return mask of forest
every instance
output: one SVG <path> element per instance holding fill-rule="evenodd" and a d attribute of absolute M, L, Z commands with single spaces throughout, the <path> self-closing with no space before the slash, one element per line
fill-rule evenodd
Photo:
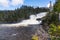
<path fill-rule="evenodd" d="M 28 6 L 22 5 L 21 7 L 14 10 L 2 10 L 4 11 L 0 10 L 0 23 L 14 23 L 19 22 L 24 19 L 28 19 L 30 15 L 35 14 L 42 12 L 47 12 L 49 9 L 45 7 L 40 7 L 42 8 L 38 7 L 34 8 L 30 6 Z"/>

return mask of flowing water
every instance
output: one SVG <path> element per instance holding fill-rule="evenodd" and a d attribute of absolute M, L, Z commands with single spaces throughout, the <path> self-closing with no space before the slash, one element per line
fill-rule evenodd
<path fill-rule="evenodd" d="M 31 40 L 32 35 L 34 34 L 36 29 L 33 28 L 40 26 L 38 24 L 42 23 L 40 22 L 42 21 L 33 20 L 35 19 L 40 17 L 40 18 L 44 17 L 47 13 L 41 13 L 37 14 L 34 18 L 34 16 L 30 16 L 30 19 L 26 20 L 24 20 L 21 22 L 13 24 L 0 24 L 0 40 L 27 40 L 25 39 L 30 40 Z M 33 26 L 27 26 L 29 25 L 35 25 Z M 38 26 L 35 26 L 36 25 Z"/>

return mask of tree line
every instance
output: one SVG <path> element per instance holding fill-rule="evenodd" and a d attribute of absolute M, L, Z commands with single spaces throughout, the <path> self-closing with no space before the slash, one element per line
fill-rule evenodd
<path fill-rule="evenodd" d="M 25 5 L 21 6 L 21 7 L 14 10 L 7 10 L 1 11 L 0 9 L 0 23 L 9 23 L 18 22 L 24 19 L 28 19 L 31 14 L 36 14 L 42 12 L 46 12 L 50 9 L 44 7 L 38 8 L 40 7 L 34 8 L 30 6 L 26 6 Z"/>

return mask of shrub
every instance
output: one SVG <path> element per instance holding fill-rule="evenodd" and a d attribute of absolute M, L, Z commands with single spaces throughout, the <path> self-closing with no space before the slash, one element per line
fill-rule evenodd
<path fill-rule="evenodd" d="M 37 35 L 33 35 L 32 38 L 32 40 L 38 40 L 38 36 Z"/>

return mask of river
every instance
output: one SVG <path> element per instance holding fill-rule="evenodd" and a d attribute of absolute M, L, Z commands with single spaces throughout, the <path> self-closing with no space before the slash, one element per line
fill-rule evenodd
<path fill-rule="evenodd" d="M 31 40 L 32 35 L 35 33 L 37 28 L 39 28 L 39 27 L 38 23 L 39 25 L 41 21 L 33 20 L 34 19 L 41 17 L 39 18 L 41 18 L 45 16 L 47 14 L 45 13 L 40 13 L 36 15 L 37 17 L 32 16 L 34 15 L 30 16 L 32 18 L 25 20 L 24 20 L 21 22 L 13 24 L 0 24 L 0 40 Z M 30 26 L 29 27 L 29 25 L 30 25 Z M 32 25 L 34 26 L 31 26 Z"/>

